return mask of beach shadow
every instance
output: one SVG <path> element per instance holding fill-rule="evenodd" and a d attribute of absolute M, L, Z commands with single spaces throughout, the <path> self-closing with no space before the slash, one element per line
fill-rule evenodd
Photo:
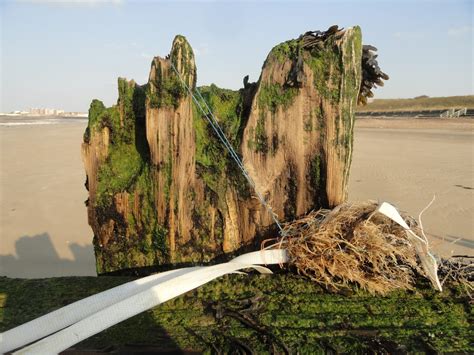
<path fill-rule="evenodd" d="M 61 276 L 91 276 L 95 275 L 95 262 L 93 248 L 91 245 L 82 246 L 73 242 L 69 247 L 74 257 L 72 260 L 61 258 L 57 252 L 48 233 L 42 233 L 32 236 L 23 236 L 18 239 L 15 244 L 16 255 L 0 255 L 0 275 L 4 276 L 20 278 L 37 278 Z"/>
<path fill-rule="evenodd" d="M 87 275 L 95 275 L 95 262 L 92 246 L 83 246 L 76 244 L 71 244 L 70 249 L 74 256 L 73 260 L 61 258 L 57 252 L 48 233 L 42 233 L 32 236 L 22 236 L 15 243 L 16 255 L 0 255 L 0 305 L 3 309 L 3 319 L 4 323 L 0 325 L 0 332 L 16 326 L 97 292 L 103 291 L 118 284 L 131 280 L 118 279 L 117 283 L 109 281 L 100 282 L 101 278 L 88 277 L 48 279 L 56 276 Z M 100 354 L 104 353 L 125 354 L 198 354 L 184 351 L 180 347 L 155 318 L 152 312 L 143 312 L 108 329 L 107 332 L 103 332 L 61 353 L 64 354 Z M 26 279 L 12 280 L 1 276 Z M 76 292 L 67 292 L 72 289 Z"/>

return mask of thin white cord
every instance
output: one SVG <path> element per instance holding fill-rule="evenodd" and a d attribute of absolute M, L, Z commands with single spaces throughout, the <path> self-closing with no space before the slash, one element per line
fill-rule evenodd
<path fill-rule="evenodd" d="M 424 232 L 424 230 L 421 218 L 423 213 L 431 207 L 431 206 L 434 202 L 436 198 L 436 195 L 433 195 L 433 197 L 431 201 L 420 213 L 418 217 L 418 220 L 423 237 L 425 238 L 426 244 L 428 244 L 428 240 Z"/>

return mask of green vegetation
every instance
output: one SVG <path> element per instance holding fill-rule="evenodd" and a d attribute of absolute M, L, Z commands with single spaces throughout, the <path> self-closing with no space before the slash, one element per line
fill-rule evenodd
<path fill-rule="evenodd" d="M 287 41 L 283 42 L 273 48 L 272 49 L 269 55 L 269 58 L 275 58 L 278 62 L 282 63 L 289 59 L 296 59 L 300 51 L 299 42 L 297 39 Z"/>
<path fill-rule="evenodd" d="M 145 88 L 136 85 L 134 81 L 119 78 L 118 83 L 119 98 L 116 106 L 106 109 L 100 101 L 94 100 L 91 105 L 88 134 L 101 134 L 101 130 L 107 126 L 111 135 L 108 144 L 108 155 L 98 168 L 96 198 L 94 207 L 97 213 L 98 223 L 102 225 L 107 224 L 110 220 L 114 221 L 113 239 L 104 250 L 99 244 L 98 240 L 94 239 L 96 254 L 97 270 L 101 273 L 134 267 L 166 262 L 168 260 L 166 240 L 167 231 L 157 222 L 157 214 L 154 204 L 154 183 L 150 169 L 148 145 L 146 139 L 145 116 Z M 128 193 L 128 206 L 125 216 L 118 212 L 113 197 L 122 192 Z M 135 199 L 139 199 L 139 211 L 135 206 Z"/>
<path fill-rule="evenodd" d="M 322 172 L 321 158 L 319 154 L 316 154 L 311 161 L 311 169 L 310 167 L 311 175 L 311 186 L 321 186 L 321 181 L 322 175 L 324 175 L 324 172 Z"/>
<path fill-rule="evenodd" d="M 90 127 L 95 127 L 99 121 L 100 116 L 106 109 L 102 101 L 96 99 L 92 100 L 92 101 L 90 105 L 88 117 L 89 118 L 88 125 Z"/>
<path fill-rule="evenodd" d="M 325 158 L 323 155 L 323 153 L 317 152 L 310 161 L 309 173 L 307 177 L 311 187 L 314 189 L 314 195 L 316 199 L 314 202 L 316 206 L 322 206 L 320 207 L 328 206 L 327 198 L 326 185 L 326 181 L 327 173 L 326 168 L 324 164 Z"/>
<path fill-rule="evenodd" d="M 298 276 L 281 273 L 267 276 L 251 275 L 232 275 L 226 276 L 112 327 L 76 345 L 78 349 L 104 348 L 108 346 L 122 346 L 126 344 L 147 344 L 170 350 L 183 349 L 210 353 L 216 348 L 225 353 L 244 347 L 260 354 L 281 353 L 284 346 L 292 353 L 365 353 L 370 352 L 387 353 L 402 353 L 406 351 L 417 353 L 472 353 L 474 349 L 472 342 L 474 337 L 472 305 L 464 294 L 460 285 L 448 285 L 442 293 L 427 288 L 426 284 L 420 285 L 420 292 L 398 291 L 383 297 L 349 289 L 345 295 L 329 293 L 314 283 Z M 4 331 L 53 310 L 87 296 L 132 280 L 124 277 L 72 277 L 41 279 L 10 279 L 2 277 L 0 281 L 0 331 Z"/>
<path fill-rule="evenodd" d="M 276 113 L 279 107 L 286 109 L 290 107 L 298 93 L 298 88 L 287 87 L 274 83 L 261 83 L 258 93 L 259 116 L 254 130 L 251 131 L 250 138 L 247 144 L 249 148 L 264 154 L 271 150 L 272 155 L 276 152 L 278 145 L 278 136 L 267 137 L 265 125 L 266 119 L 266 113 L 270 111 L 273 116 Z"/>
<path fill-rule="evenodd" d="M 145 125 L 145 106 L 146 94 L 144 89 L 136 84 L 133 80 L 128 81 L 124 78 L 118 78 L 118 90 L 119 92 L 118 107 L 120 115 L 120 127 L 115 122 L 115 130 L 112 138 L 122 143 L 131 144 L 135 143 L 135 127 L 138 125 Z"/>
<path fill-rule="evenodd" d="M 114 145 L 104 163 L 100 167 L 98 175 L 97 202 L 99 206 L 109 205 L 114 194 L 124 191 L 130 188 L 140 173 L 144 165 L 140 155 L 134 147 L 126 144 L 121 143 Z"/>
<path fill-rule="evenodd" d="M 195 146 L 196 172 L 203 180 L 206 186 L 204 201 L 200 206 L 195 206 L 193 217 L 197 235 L 193 242 L 193 246 L 188 250 L 184 247 L 180 249 L 186 260 L 193 259 L 208 260 L 215 256 L 218 249 L 210 243 L 221 243 L 223 232 L 222 214 L 226 212 L 225 194 L 230 184 L 239 189 L 246 191 L 245 185 L 242 181 L 242 175 L 236 165 L 210 125 L 197 106 L 193 102 L 193 122 L 195 137 Z M 242 135 L 241 118 L 241 92 L 218 88 L 215 84 L 211 85 L 199 88 L 200 93 L 218 121 L 227 138 L 235 149 L 239 147 Z M 209 210 L 211 206 L 217 207 L 220 211 L 217 215 L 213 226 L 209 218 Z M 215 242 L 210 240 L 211 228 L 214 234 Z M 188 196 L 192 199 L 192 195 Z"/>
<path fill-rule="evenodd" d="M 170 68 L 163 72 L 162 64 L 159 59 L 155 59 L 152 64 L 152 69 L 155 68 L 155 75 L 154 79 L 150 81 L 147 90 L 147 95 L 149 102 L 151 108 L 172 107 L 177 108 L 181 99 L 186 95 L 186 90 L 183 86 L 179 78 L 174 71 Z"/>
<path fill-rule="evenodd" d="M 286 109 L 294 102 L 294 100 L 298 93 L 298 89 L 291 87 L 285 87 L 279 84 L 273 83 L 262 83 L 259 90 L 258 97 L 258 102 L 260 110 L 268 111 L 275 113 L 280 106 Z"/>
<path fill-rule="evenodd" d="M 172 176 L 173 166 L 172 153 L 171 144 L 172 146 L 171 139 L 169 143 L 168 157 L 167 161 L 164 164 L 163 170 L 165 175 L 165 181 L 164 190 L 163 192 L 165 196 L 166 203 L 169 204 L 170 200 L 170 192 L 173 178 Z"/>
<path fill-rule="evenodd" d="M 173 42 L 172 51 L 170 55 L 170 58 L 174 66 L 180 71 L 180 75 L 190 88 L 193 89 L 196 87 L 196 81 L 197 77 L 194 59 L 194 54 L 192 48 L 185 37 L 181 35 L 177 35 Z M 178 62 L 179 58 L 181 60 Z"/>
<path fill-rule="evenodd" d="M 358 95 L 360 90 L 361 74 L 360 70 L 361 66 L 362 44 L 362 36 L 360 28 L 357 26 L 354 27 L 352 36 L 348 36 L 342 48 L 343 55 L 342 59 L 346 68 L 350 66 L 352 70 L 343 70 L 342 83 L 344 90 L 344 96 L 342 99 L 345 101 L 342 107 L 342 118 L 346 126 L 351 127 L 350 123 L 353 119 L 354 112 L 349 111 L 349 107 L 356 107 Z"/>
<path fill-rule="evenodd" d="M 133 178 L 126 190 L 129 194 L 128 205 L 128 213 L 125 221 L 115 210 L 115 205 L 111 202 L 112 196 L 101 204 L 97 209 L 102 219 L 113 218 L 116 224 L 115 228 L 116 238 L 113 242 L 108 244 L 106 250 L 102 250 L 95 239 L 97 270 L 101 273 L 111 272 L 121 269 L 148 266 L 158 264 L 164 264 L 169 262 L 169 249 L 166 238 L 168 231 L 158 223 L 156 210 L 154 202 L 154 183 L 149 165 L 143 165 Z M 139 209 L 137 210 L 135 204 L 135 199 L 139 199 Z"/>
<path fill-rule="evenodd" d="M 144 120 L 145 114 L 145 94 L 142 88 L 136 85 L 133 81 L 129 82 L 125 79 L 119 78 L 118 82 L 119 92 L 119 98 L 117 106 L 103 110 L 93 119 L 94 130 L 108 127 L 110 131 L 109 153 L 105 161 L 100 167 L 98 172 L 97 205 L 103 207 L 109 205 L 114 194 L 129 189 L 142 170 L 148 155 L 146 141 L 136 141 L 137 136 L 144 138 L 145 134 Z M 94 111 L 100 111 L 101 105 L 93 101 Z"/>
<path fill-rule="evenodd" d="M 255 127 L 254 144 L 254 148 L 256 152 L 264 153 L 265 154 L 268 150 L 268 143 L 266 134 L 265 129 L 265 116 L 264 116 L 262 111 L 261 111 Z"/>
<path fill-rule="evenodd" d="M 311 132 L 313 129 L 313 118 L 312 113 L 304 118 L 303 126 L 303 130 L 306 132 Z"/>
<path fill-rule="evenodd" d="M 358 112 L 381 111 L 403 111 L 426 110 L 442 110 L 452 108 L 462 108 L 466 107 L 469 109 L 474 109 L 474 95 L 468 95 L 466 96 L 434 97 L 424 97 L 408 99 L 376 99 L 365 106 L 360 106 L 357 110 Z"/>
<path fill-rule="evenodd" d="M 341 100 L 341 111 L 339 119 L 342 120 L 341 124 L 344 130 L 341 138 L 338 131 L 336 138 L 336 144 L 342 144 L 343 152 L 347 153 L 352 151 L 351 149 L 353 141 L 353 123 L 355 114 L 354 109 L 357 105 L 361 79 L 361 71 L 360 73 L 362 54 L 362 35 L 361 30 L 358 26 L 354 26 L 352 35 L 348 36 L 342 48 L 342 59 L 343 67 L 351 69 L 347 70 L 342 69 L 341 85 L 343 89 Z M 347 164 L 350 165 L 351 154 L 347 154 Z"/>
<path fill-rule="evenodd" d="M 197 106 L 193 103 L 193 120 L 196 138 L 196 162 L 198 165 L 198 171 L 208 187 L 213 191 L 218 194 L 224 193 L 227 183 L 224 175 L 229 165 L 236 163 L 232 160 L 230 160 L 227 151 Z M 239 92 L 220 88 L 213 84 L 210 86 L 199 88 L 202 96 L 218 121 L 226 136 L 235 149 L 240 145 L 241 136 L 241 119 L 240 115 L 241 107 L 241 97 Z"/>
<path fill-rule="evenodd" d="M 340 100 L 340 85 L 343 71 L 342 62 L 338 47 L 335 46 L 332 39 L 328 39 L 324 44 L 324 49 L 314 49 L 310 52 L 305 52 L 305 61 L 313 72 L 314 81 L 314 85 L 321 96 L 335 104 Z"/>
<path fill-rule="evenodd" d="M 154 78 L 149 83 L 147 90 L 147 96 L 149 101 L 150 107 L 154 108 L 169 107 L 177 108 L 181 99 L 187 95 L 187 90 L 182 84 L 181 80 L 173 69 L 167 65 L 163 66 L 163 61 L 158 58 L 154 58 L 151 69 L 154 70 Z M 196 71 L 194 61 L 194 55 L 191 47 L 184 36 L 177 35 L 174 40 L 170 57 L 171 62 L 180 73 L 181 77 L 192 90 L 195 86 L 196 80 Z"/>
<path fill-rule="evenodd" d="M 242 98 L 240 92 L 232 90 L 220 88 L 213 84 L 206 86 L 199 88 L 201 94 L 219 122 L 220 125 L 230 142 L 236 147 L 239 145 L 239 134 L 241 127 L 241 119 L 240 115 L 242 102 L 241 103 Z"/>

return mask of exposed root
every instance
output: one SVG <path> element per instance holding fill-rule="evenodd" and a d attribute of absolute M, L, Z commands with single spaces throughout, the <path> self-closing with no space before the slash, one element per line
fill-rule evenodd
<path fill-rule="evenodd" d="M 289 254 L 291 263 L 297 267 L 298 272 L 306 276 L 330 289 L 339 289 L 354 283 L 372 293 L 385 294 L 395 289 L 412 289 L 417 274 L 426 276 L 422 268 L 418 255 L 412 242 L 403 228 L 385 216 L 376 212 L 378 205 L 375 201 L 356 204 L 342 204 L 332 211 L 326 210 L 320 210 L 309 214 L 303 218 L 285 225 L 285 237 L 283 243 Z M 411 229 L 416 229 L 416 222 L 408 216 L 404 216 Z"/>
<path fill-rule="evenodd" d="M 463 256 L 455 257 L 455 256 L 448 259 L 441 259 L 439 267 L 439 273 L 441 277 L 441 283 L 443 284 L 447 281 L 453 281 L 462 284 L 464 288 L 466 293 L 472 301 L 474 298 L 474 256 Z"/>

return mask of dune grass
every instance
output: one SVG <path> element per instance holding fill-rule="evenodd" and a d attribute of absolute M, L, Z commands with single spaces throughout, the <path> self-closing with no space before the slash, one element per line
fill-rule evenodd
<path fill-rule="evenodd" d="M 474 95 L 469 95 L 465 96 L 434 97 L 425 97 L 402 99 L 376 99 L 365 106 L 359 106 L 356 112 L 387 111 L 404 111 L 427 110 L 436 110 L 454 108 L 463 108 L 474 109 Z"/>

